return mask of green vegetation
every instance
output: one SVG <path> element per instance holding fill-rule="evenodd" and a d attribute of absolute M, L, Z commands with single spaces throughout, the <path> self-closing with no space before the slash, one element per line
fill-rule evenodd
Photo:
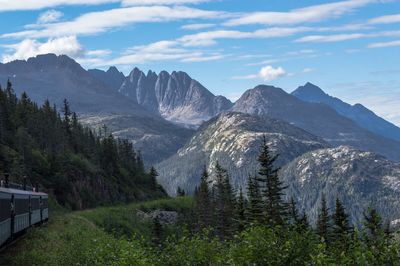
<path fill-rule="evenodd" d="M 134 217 L 138 210 L 147 211 L 158 209 L 174 210 L 184 213 L 193 207 L 193 199 L 184 197 L 114 207 L 106 207 L 70 213 L 57 214 L 44 226 L 30 230 L 25 238 L 21 240 L 4 254 L 0 263 L 15 265 L 169 265 L 356 265 L 400 265 L 400 245 L 393 240 L 388 241 L 381 229 L 379 233 L 372 237 L 369 230 L 357 231 L 345 238 L 346 248 L 333 244 L 324 243 L 312 229 L 303 230 L 293 227 L 256 225 L 247 227 L 244 231 L 236 233 L 231 239 L 222 241 L 217 237 L 211 237 L 207 230 L 191 234 L 188 229 L 165 231 L 165 227 L 161 227 L 162 234 L 166 235 L 160 243 L 152 237 L 154 227 L 151 221 L 141 221 Z M 126 227 L 126 233 L 104 230 L 108 217 L 112 218 L 115 228 Z M 175 229 L 182 228 L 179 223 Z M 370 238 L 373 243 L 365 240 Z"/>
<path fill-rule="evenodd" d="M 56 196 L 58 202 L 62 205 L 72 209 L 83 209 L 111 203 L 125 203 L 137 200 L 153 199 L 166 196 L 164 191 L 155 181 L 154 173 L 145 173 L 140 154 L 134 150 L 132 144 L 126 140 L 115 139 L 104 126 L 98 133 L 84 127 L 78 122 L 76 114 L 71 111 L 66 99 L 62 108 L 62 114 L 58 113 L 57 108 L 47 101 L 40 107 L 31 101 L 25 93 L 18 100 L 9 81 L 5 90 L 0 89 L 0 179 L 5 179 L 5 174 L 10 174 L 10 181 L 21 183 L 26 182 L 52 193 Z"/>

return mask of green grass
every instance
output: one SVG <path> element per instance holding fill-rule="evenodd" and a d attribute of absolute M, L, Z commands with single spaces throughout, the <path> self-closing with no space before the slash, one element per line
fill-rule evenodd
<path fill-rule="evenodd" d="M 43 226 L 30 229 L 25 236 L 1 255 L 0 265 L 120 265 L 153 265 L 153 262 L 149 259 L 152 248 L 149 242 L 151 235 L 151 225 L 147 222 L 139 220 L 136 216 L 136 210 L 150 211 L 155 209 L 172 210 L 183 212 L 189 209 L 192 204 L 191 198 L 177 198 L 175 199 L 165 199 L 114 207 L 104 207 L 90 210 L 75 212 L 67 212 L 58 207 L 56 213 L 53 212 L 49 222 Z"/>

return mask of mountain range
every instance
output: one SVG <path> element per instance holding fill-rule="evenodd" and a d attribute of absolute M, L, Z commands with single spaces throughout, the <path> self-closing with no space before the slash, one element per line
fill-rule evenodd
<path fill-rule="evenodd" d="M 265 135 L 273 153 L 281 155 L 276 165 L 282 167 L 280 173 L 283 180 L 289 185 L 288 194 L 294 197 L 301 207 L 310 212 L 310 216 L 313 220 L 322 192 L 331 196 L 338 194 L 345 199 L 345 204 L 361 207 L 350 210 L 354 219 L 358 220 L 364 207 L 372 203 L 393 220 L 400 218 L 399 200 L 400 168 L 400 128 L 381 118 L 366 108 L 358 104 L 353 106 L 326 94 L 314 84 L 307 83 L 290 94 L 277 87 L 261 85 L 247 91 L 234 103 L 222 96 L 216 96 L 185 72 L 179 71 L 156 73 L 152 71 L 145 73 L 134 67 L 127 77 L 114 66 L 105 71 L 96 69 L 86 70 L 69 57 L 50 54 L 0 65 L 0 81 L 11 80 L 18 95 L 25 90 L 35 102 L 42 103 L 47 99 L 60 107 L 64 98 L 68 100 L 82 122 L 94 128 L 102 128 L 105 124 L 109 133 L 131 140 L 148 165 L 155 165 L 159 173 L 159 180 L 170 194 L 174 195 L 179 185 L 191 194 L 198 184 L 201 172 L 206 167 L 212 174 L 214 165 L 217 160 L 230 171 L 233 187 L 246 189 L 246 177 L 258 170 L 256 162 L 261 136 Z"/>

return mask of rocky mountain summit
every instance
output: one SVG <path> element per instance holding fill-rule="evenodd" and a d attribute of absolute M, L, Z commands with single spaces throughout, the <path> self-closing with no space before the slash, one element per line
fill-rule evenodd
<path fill-rule="evenodd" d="M 280 155 L 278 165 L 285 165 L 298 156 L 309 151 L 330 146 L 322 140 L 301 129 L 279 120 L 239 113 L 228 112 L 220 115 L 203 124 L 191 139 L 172 157 L 157 165 L 157 169 L 160 175 L 159 180 L 169 194 L 175 195 L 177 186 L 192 194 L 198 183 L 202 172 L 205 166 L 211 172 L 217 161 L 229 170 L 234 187 L 246 189 L 247 174 L 253 174 L 257 169 L 257 158 L 262 136 L 266 136 L 273 152 Z"/>
<path fill-rule="evenodd" d="M 315 85 L 307 82 L 304 86 L 300 86 L 290 94 L 306 102 L 321 103 L 326 105 L 337 111 L 341 115 L 350 119 L 360 126 L 376 134 L 395 140 L 400 141 L 400 128 L 378 116 L 361 104 L 350 105 L 335 97 L 333 97 L 325 93 L 322 89 Z"/>
<path fill-rule="evenodd" d="M 287 93 L 281 89 L 273 86 L 260 85 L 245 92 L 235 104 L 232 109 L 234 111 L 270 117 L 281 120 L 303 129 L 321 138 L 335 146 L 346 145 L 352 146 L 362 150 L 372 151 L 376 153 L 381 154 L 392 160 L 400 161 L 400 142 L 377 135 L 361 127 L 351 120 L 339 114 L 333 109 L 326 105 L 318 103 L 311 103 L 303 101 Z"/>
<path fill-rule="evenodd" d="M 159 75 L 151 71 L 145 74 L 137 68 L 134 68 L 119 88 L 119 92 L 151 111 L 159 114 L 167 120 L 182 124 L 194 125 L 198 125 L 207 120 L 230 108 L 232 104 L 229 100 L 222 96 L 215 96 L 197 81 L 191 78 L 187 73 L 179 71 L 175 71 L 170 74 L 165 71 L 160 72 Z"/>

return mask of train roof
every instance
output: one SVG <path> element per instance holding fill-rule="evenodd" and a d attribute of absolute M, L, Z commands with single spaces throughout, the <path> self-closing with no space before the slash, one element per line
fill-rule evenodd
<path fill-rule="evenodd" d="M 8 193 L 13 194 L 27 195 L 42 196 L 47 196 L 49 195 L 43 192 L 38 192 L 22 190 L 11 188 L 0 187 L 0 192 Z"/>

